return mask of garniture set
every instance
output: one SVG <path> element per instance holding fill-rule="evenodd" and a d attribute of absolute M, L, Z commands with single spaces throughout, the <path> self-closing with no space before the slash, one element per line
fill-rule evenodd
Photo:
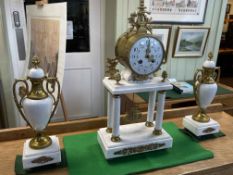
<path fill-rule="evenodd" d="M 143 0 L 140 0 L 140 5 L 137 12 L 132 13 L 128 19 L 130 27 L 117 41 L 115 49 L 115 58 L 107 60 L 107 75 L 103 80 L 103 84 L 107 91 L 107 126 L 98 130 L 97 137 L 100 146 L 106 159 L 110 159 L 163 149 L 168 149 L 172 147 L 173 143 L 173 139 L 162 127 L 163 121 L 166 92 L 174 87 L 168 81 L 168 75 L 166 71 L 162 71 L 161 76 L 155 76 L 166 62 L 164 45 L 156 36 L 152 34 L 151 19 L 147 16 L 151 13 L 147 11 Z M 24 80 L 16 80 L 13 89 L 15 102 L 20 113 L 28 124 L 35 132 L 35 137 L 26 141 L 24 145 L 23 158 L 23 168 L 28 169 L 49 164 L 57 163 L 61 161 L 61 153 L 58 138 L 55 136 L 46 136 L 44 131 L 56 110 L 60 96 L 60 85 L 56 77 L 47 77 L 45 72 L 39 66 L 39 59 L 35 56 L 32 63 L 34 67 L 29 70 L 28 78 Z M 216 81 L 219 75 L 216 68 L 212 53 L 210 52 L 208 60 L 205 61 L 202 69 L 197 70 L 194 76 L 194 87 L 193 92 L 199 109 L 195 115 L 186 116 L 183 120 L 183 124 L 185 128 L 197 136 L 202 136 L 219 132 L 220 125 L 206 114 L 206 109 L 215 97 L 217 90 L 217 85 Z M 141 92 L 149 92 L 149 98 L 146 122 L 140 123 L 135 123 L 121 126 L 120 121 L 121 95 L 131 93 L 139 93 Z M 116 67 L 119 64 L 123 65 L 124 69 L 119 71 Z M 154 116 L 155 107 L 156 105 L 156 116 Z"/>

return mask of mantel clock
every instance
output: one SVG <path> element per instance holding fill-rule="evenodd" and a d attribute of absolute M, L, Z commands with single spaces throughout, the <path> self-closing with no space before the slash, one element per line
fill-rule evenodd
<path fill-rule="evenodd" d="M 151 32 L 150 19 L 146 16 L 151 13 L 146 11 L 143 0 L 140 0 L 140 5 L 137 12 L 131 14 L 129 20 L 131 28 L 118 39 L 115 49 L 116 59 L 107 59 L 107 63 L 108 67 L 106 73 L 109 75 L 103 79 L 103 83 L 108 92 L 107 113 L 108 119 L 106 128 L 101 128 L 98 132 L 97 138 L 106 159 L 110 159 L 162 149 L 167 149 L 172 147 L 173 140 L 171 136 L 162 128 L 166 91 L 172 89 L 172 85 L 167 80 L 168 74 L 164 71 L 161 76 L 154 77 L 154 73 L 160 69 L 161 65 L 166 62 L 164 59 L 164 50 L 163 45 Z M 121 117 L 120 113 L 121 103 L 121 94 L 138 93 L 140 92 L 149 92 L 149 97 L 147 114 L 147 118 L 146 122 L 129 124 L 120 126 Z M 126 68 L 123 71 L 119 71 L 116 66 L 119 62 Z M 157 109 L 156 118 L 154 115 L 154 110 L 157 103 Z M 129 118 L 134 119 L 135 117 L 130 115 Z M 134 113 L 129 114 L 134 115 Z"/>

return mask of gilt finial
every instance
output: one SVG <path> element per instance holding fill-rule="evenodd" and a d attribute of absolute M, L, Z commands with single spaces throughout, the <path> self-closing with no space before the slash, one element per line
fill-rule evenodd
<path fill-rule="evenodd" d="M 210 62 L 213 58 L 213 53 L 211 51 L 208 55 Z"/>
<path fill-rule="evenodd" d="M 39 57 L 35 55 L 32 59 L 32 63 L 34 68 L 38 68 L 39 64 L 40 64 Z"/>

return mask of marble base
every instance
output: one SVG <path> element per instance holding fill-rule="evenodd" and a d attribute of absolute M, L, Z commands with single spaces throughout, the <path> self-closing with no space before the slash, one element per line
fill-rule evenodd
<path fill-rule="evenodd" d="M 220 126 L 218 122 L 212 119 L 210 119 L 210 121 L 206 123 L 201 123 L 196 121 L 192 119 L 192 115 L 190 115 L 183 118 L 183 126 L 191 132 L 197 136 L 201 136 L 217 133 L 220 131 Z"/>
<path fill-rule="evenodd" d="M 156 91 L 162 91 L 171 90 L 173 87 L 168 81 L 162 82 L 162 78 L 160 77 L 155 77 L 149 81 L 141 81 L 135 82 L 137 81 L 131 82 L 129 82 L 125 80 L 121 80 L 118 85 L 115 80 L 109 80 L 106 76 L 103 80 L 103 84 L 112 95 L 126 94 L 131 93 L 149 92 Z"/>
<path fill-rule="evenodd" d="M 59 141 L 57 137 L 55 136 L 50 136 L 50 137 L 52 140 L 52 144 L 48 147 L 43 149 L 37 150 L 33 149 L 29 147 L 29 143 L 31 139 L 26 140 L 25 144 L 24 142 L 23 157 L 22 156 L 23 167 L 24 169 L 28 169 L 42 166 L 46 165 L 53 164 L 61 162 L 61 154 L 60 150 Z"/>
<path fill-rule="evenodd" d="M 150 127 L 150 128 L 145 126 L 145 123 L 134 123 L 136 124 L 122 125 L 120 126 L 120 130 L 121 136 L 120 134 L 121 141 L 119 142 L 112 142 L 111 140 L 112 134 L 106 132 L 106 128 L 103 128 L 98 131 L 98 141 L 101 147 L 103 152 L 106 159 L 111 159 L 113 158 L 126 156 L 157 150 L 161 149 L 170 148 L 172 147 L 173 140 L 171 136 L 164 130 L 162 130 L 162 135 L 157 136 L 153 134 L 154 127 Z"/>

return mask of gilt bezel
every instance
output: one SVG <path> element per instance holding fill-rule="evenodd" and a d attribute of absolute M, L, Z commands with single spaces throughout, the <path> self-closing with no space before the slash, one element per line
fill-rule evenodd
<path fill-rule="evenodd" d="M 135 37 L 134 38 L 133 42 L 130 43 L 130 46 L 128 50 L 127 57 L 128 57 L 127 62 L 128 66 L 131 70 L 134 73 L 141 76 L 145 75 L 147 76 L 152 74 L 156 72 L 160 69 L 161 66 L 164 62 L 165 56 L 164 58 L 165 52 L 164 47 L 162 43 L 156 36 L 149 34 L 143 34 L 143 35 Z M 153 72 L 146 74 L 140 74 L 135 71 L 134 70 L 132 67 L 132 65 L 130 63 L 130 54 L 131 50 L 133 47 L 137 42 L 138 41 L 143 38 L 154 38 L 160 45 L 162 49 L 162 58 L 159 65 L 158 64 L 157 70 L 156 68 Z M 129 39 L 128 41 L 130 41 Z"/>

